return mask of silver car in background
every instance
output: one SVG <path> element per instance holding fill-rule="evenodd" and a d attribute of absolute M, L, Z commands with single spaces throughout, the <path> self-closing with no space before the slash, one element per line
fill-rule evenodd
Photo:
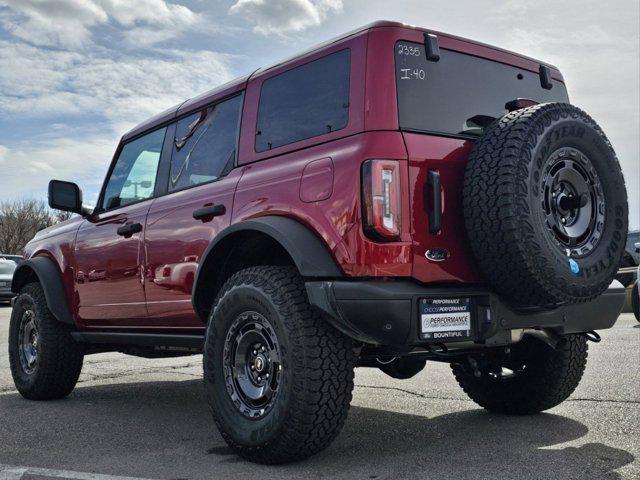
<path fill-rule="evenodd" d="M 21 260 L 21 257 L 12 255 L 4 255 L 0 254 L 0 302 L 9 302 L 15 295 L 11 290 L 11 284 L 14 272 Z"/>

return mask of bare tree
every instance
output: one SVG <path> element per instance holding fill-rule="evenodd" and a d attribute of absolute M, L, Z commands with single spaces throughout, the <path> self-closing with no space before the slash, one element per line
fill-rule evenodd
<path fill-rule="evenodd" d="M 72 216 L 67 212 L 51 211 L 43 201 L 39 200 L 19 200 L 15 201 L 6 201 L 0 203 L 0 253 L 11 254 L 20 254 L 26 244 L 39 230 L 68 219 Z"/>

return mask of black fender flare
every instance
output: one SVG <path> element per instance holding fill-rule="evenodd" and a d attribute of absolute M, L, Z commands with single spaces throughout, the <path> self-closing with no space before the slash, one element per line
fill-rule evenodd
<path fill-rule="evenodd" d="M 50 258 L 43 256 L 38 256 L 21 262 L 15 271 L 13 276 L 11 289 L 14 293 L 18 294 L 24 285 L 36 278 L 42 286 L 49 309 L 59 322 L 75 325 L 67 300 L 67 298 L 62 277 L 54 262 Z"/>
<path fill-rule="evenodd" d="M 227 241 L 232 240 L 233 236 L 242 232 L 257 232 L 267 235 L 281 245 L 291 258 L 302 276 L 306 278 L 342 278 L 343 274 L 323 241 L 309 228 L 298 221 L 288 217 L 271 215 L 251 219 L 233 224 L 223 230 L 215 237 L 204 251 L 195 276 L 192 294 L 192 305 L 201 318 L 206 318 L 206 309 L 202 308 L 207 290 L 202 279 L 207 273 L 219 270 L 224 259 L 215 249 Z"/>

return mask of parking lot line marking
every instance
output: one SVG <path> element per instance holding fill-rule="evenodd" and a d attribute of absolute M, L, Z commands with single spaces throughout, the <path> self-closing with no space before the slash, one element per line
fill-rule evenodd
<path fill-rule="evenodd" d="M 138 477 L 119 476 L 82 472 L 41 468 L 36 468 L 20 466 L 13 466 L 0 464 L 0 480 L 21 480 L 25 474 L 54 478 L 60 478 L 74 480 L 151 480 Z"/>
<path fill-rule="evenodd" d="M 17 480 L 21 479 L 23 475 L 27 472 L 27 468 L 12 467 L 0 465 L 0 480 Z"/>

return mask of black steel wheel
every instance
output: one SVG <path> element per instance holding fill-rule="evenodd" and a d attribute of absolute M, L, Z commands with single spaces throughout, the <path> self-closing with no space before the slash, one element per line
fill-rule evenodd
<path fill-rule="evenodd" d="M 43 290 L 39 283 L 30 283 L 23 287 L 14 303 L 9 328 L 9 360 L 12 376 L 17 389 L 23 397 L 33 400 L 44 400 L 59 399 L 68 395 L 74 389 L 82 368 L 84 353 L 83 347 L 74 341 L 67 326 L 59 322 L 49 310 Z"/>
<path fill-rule="evenodd" d="M 19 334 L 19 357 L 22 369 L 25 373 L 29 375 L 33 374 L 36 368 L 38 357 L 38 331 L 36 315 L 32 309 L 27 309 L 23 311 L 20 321 Z"/>
<path fill-rule="evenodd" d="M 218 295 L 209 318 L 203 358 L 205 390 L 215 423 L 228 445 L 242 457 L 256 463 L 277 464 L 301 460 L 326 448 L 341 430 L 347 415 L 351 398 L 355 360 L 352 342 L 318 316 L 308 303 L 304 283 L 298 272 L 293 267 L 261 266 L 241 270 L 227 280 Z"/>
<path fill-rule="evenodd" d="M 606 290 L 618 271 L 626 241 L 628 221 L 628 206 L 624 179 L 614 151 L 600 127 L 584 112 L 568 103 L 547 103 L 512 111 L 490 125 L 474 146 L 466 166 L 463 190 L 463 208 L 468 242 L 482 276 L 492 289 L 516 308 L 554 308 L 559 305 L 586 302 L 594 299 Z"/>
<path fill-rule="evenodd" d="M 282 373 L 282 364 L 280 356 L 280 346 L 274 329 L 266 318 L 260 313 L 253 311 L 249 311 L 239 314 L 229 329 L 225 340 L 224 351 L 224 373 L 227 386 L 227 391 L 233 403 L 244 416 L 255 419 L 261 418 L 269 412 L 277 397 Z"/>
<path fill-rule="evenodd" d="M 564 253 L 573 258 L 579 258 L 588 254 L 595 248 L 602 234 L 605 222 L 606 205 L 603 191 L 598 174 L 589 158 L 581 151 L 572 147 L 563 147 L 552 153 L 543 168 L 543 183 L 542 206 L 545 217 L 545 223 L 549 233 Z"/>

